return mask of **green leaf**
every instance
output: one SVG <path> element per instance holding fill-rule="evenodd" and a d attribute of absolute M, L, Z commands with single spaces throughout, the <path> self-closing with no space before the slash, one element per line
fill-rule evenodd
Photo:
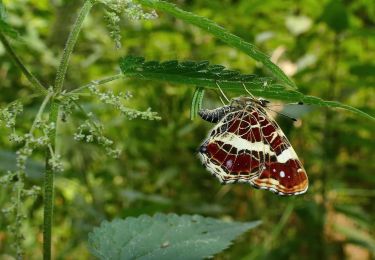
<path fill-rule="evenodd" d="M 120 60 L 120 68 L 125 76 L 151 80 L 158 80 L 181 84 L 190 84 L 217 89 L 217 85 L 223 86 L 226 90 L 244 90 L 244 85 L 250 88 L 255 92 L 261 93 L 266 87 L 272 85 L 276 89 L 284 89 L 284 87 L 280 85 L 274 84 L 272 79 L 267 77 L 260 77 L 255 75 L 245 74 L 241 74 L 240 72 L 228 69 L 221 65 L 211 65 L 206 61 L 197 62 L 191 61 L 185 61 L 181 62 L 174 60 L 162 62 L 154 61 L 145 62 L 143 57 L 126 56 Z"/>
<path fill-rule="evenodd" d="M 0 0 L 0 32 L 2 32 L 8 36 L 15 39 L 18 38 L 18 32 L 11 27 L 6 21 L 6 16 L 7 18 L 6 11 L 4 4 L 3 5 L 2 0 Z"/>
<path fill-rule="evenodd" d="M 0 0 L 0 20 L 5 20 L 6 16 L 6 13 L 4 5 L 3 6 L 2 0 Z"/>
<path fill-rule="evenodd" d="M 336 204 L 335 206 L 334 204 L 334 209 L 338 212 L 340 212 L 351 218 L 356 221 L 356 222 L 361 224 L 367 228 L 370 228 L 371 224 L 372 222 L 373 224 L 373 220 L 367 212 L 360 207 L 356 205 L 344 204 Z"/>
<path fill-rule="evenodd" d="M 218 38 L 229 45 L 234 47 L 242 51 L 251 57 L 255 60 L 260 62 L 267 68 L 272 72 L 273 76 L 295 89 L 297 88 L 294 82 L 275 64 L 269 59 L 268 55 L 258 50 L 256 46 L 252 44 L 247 42 L 243 39 L 229 32 L 225 29 L 214 22 L 208 19 L 189 12 L 183 10 L 179 8 L 175 5 L 167 2 L 156 0 L 138 0 L 138 2 L 145 6 L 158 10 L 163 11 L 188 23 L 198 27 L 204 30 Z"/>
<path fill-rule="evenodd" d="M 326 101 L 317 97 L 311 96 L 305 96 L 301 99 L 304 103 L 308 104 L 320 106 L 322 106 L 334 108 L 340 108 L 353 112 L 357 114 L 365 117 L 372 120 L 375 120 L 375 117 L 368 114 L 358 109 L 348 105 L 343 104 L 337 101 Z"/>
<path fill-rule="evenodd" d="M 356 64 L 350 67 L 350 73 L 359 77 L 363 80 L 363 78 L 373 78 L 375 74 L 375 63 L 364 63 L 360 64 Z"/>
<path fill-rule="evenodd" d="M 194 120 L 196 117 L 198 113 L 201 108 L 204 95 L 205 89 L 202 87 L 196 87 L 195 91 L 193 95 L 192 102 L 191 106 L 190 115 L 191 120 Z"/>
<path fill-rule="evenodd" d="M 90 249 L 93 254 L 101 259 L 200 259 L 209 257 L 225 249 L 230 245 L 232 240 L 241 234 L 259 225 L 260 221 L 242 223 L 238 222 L 227 222 L 211 218 L 207 218 L 196 215 L 192 216 L 186 215 L 179 216 L 174 214 L 157 214 L 152 217 L 144 215 L 137 218 L 130 217 L 123 220 L 117 219 L 111 222 L 104 221 L 99 228 L 95 228 L 89 235 L 89 243 Z"/>
<path fill-rule="evenodd" d="M 347 242 L 359 245 L 368 249 L 373 253 L 371 254 L 375 254 L 375 240 L 366 232 L 356 228 L 348 227 L 335 224 L 334 227 L 337 231 L 346 236 Z"/>
<path fill-rule="evenodd" d="M 210 65 L 207 61 L 197 62 L 190 61 L 186 62 L 180 62 L 175 60 L 162 62 L 154 61 L 145 62 L 143 57 L 126 56 L 120 60 L 120 68 L 125 76 L 135 78 L 141 80 L 156 80 L 179 84 L 186 84 L 213 89 L 217 89 L 219 85 L 222 90 L 234 92 L 242 94 L 246 94 L 244 86 L 254 95 L 266 98 L 282 100 L 290 102 L 303 102 L 306 104 L 327 107 L 345 109 L 375 121 L 374 117 L 358 109 L 341 103 L 336 101 L 326 101 L 314 96 L 307 96 L 297 91 L 287 89 L 283 86 L 275 83 L 271 78 L 261 77 L 254 75 L 242 74 L 237 71 L 230 70 L 221 65 Z"/>
<path fill-rule="evenodd" d="M 326 23 L 331 29 L 338 33 L 339 33 L 345 30 L 349 27 L 349 20 L 347 11 L 343 3 L 339 0 L 331 0 L 325 7 L 320 19 Z"/>

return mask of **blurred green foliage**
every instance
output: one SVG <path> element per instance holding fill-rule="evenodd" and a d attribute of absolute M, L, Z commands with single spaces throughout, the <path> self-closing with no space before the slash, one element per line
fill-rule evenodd
<path fill-rule="evenodd" d="M 304 164 L 310 179 L 310 188 L 306 194 L 296 197 L 279 197 L 269 192 L 254 190 L 248 185 L 233 185 L 221 186 L 201 165 L 195 151 L 211 126 L 198 119 L 190 121 L 189 109 L 194 89 L 183 85 L 172 85 L 149 81 L 127 80 L 105 85 L 114 91 L 130 91 L 134 97 L 128 105 L 143 111 L 150 107 L 162 116 L 162 121 L 126 120 L 110 107 L 102 105 L 97 99 L 86 98 L 83 107 L 92 111 L 105 125 L 105 131 L 123 151 L 118 160 L 108 158 L 98 146 L 74 142 L 73 137 L 76 128 L 84 119 L 79 112 L 61 124 L 58 147 L 64 160 L 65 170 L 56 177 L 53 248 L 56 259 L 88 259 L 87 234 L 103 220 L 159 212 L 185 214 L 196 214 L 245 222 L 257 219 L 263 220 L 263 225 L 241 237 L 230 249 L 218 255 L 215 259 L 307 259 L 346 258 L 369 259 L 375 257 L 375 203 L 374 122 L 345 111 L 311 107 L 307 109 L 287 108 L 301 119 L 294 124 L 282 118 L 278 121 Z M 350 1 L 283 1 L 235 0 L 213 1 L 181 1 L 176 2 L 181 8 L 213 20 L 231 32 L 255 44 L 272 58 L 294 81 L 302 93 L 338 101 L 361 109 L 371 115 L 375 115 L 375 2 L 366 0 Z M 103 20 L 104 11 L 95 7 L 86 21 L 69 68 L 66 86 L 71 89 L 93 80 L 118 73 L 118 58 L 130 54 L 145 57 L 149 60 L 205 60 L 247 73 L 269 76 L 264 68 L 255 63 L 245 54 L 226 45 L 199 29 L 161 13 L 156 20 L 141 22 L 122 20 L 122 49 L 116 49 Z M 17 30 L 20 39 L 11 43 L 33 73 L 42 77 L 42 82 L 52 82 L 59 57 L 71 24 L 82 1 L 64 0 L 55 1 L 39 0 L 2 0 L 8 11 L 7 22 Z M 33 93 L 28 83 L 6 54 L 4 48 L 0 44 L 0 106 Z M 26 201 L 28 217 L 25 221 L 25 246 L 28 257 L 37 259 L 41 257 L 42 196 Z M 0 127 L 0 169 L 3 173 L 10 168 L 15 148 L 10 146 L 4 129 Z M 30 160 L 28 185 L 42 185 L 43 154 L 42 150 Z M 5 230 L 11 220 L 1 216 L 0 221 L 0 259 L 13 254 L 12 239 Z M 28 103 L 18 121 L 18 129 L 27 131 L 38 107 L 35 101 Z M 215 92 L 207 91 L 203 106 L 211 108 L 221 104 Z M 0 209 L 7 205 L 11 187 L 0 189 Z M 235 93 L 226 93 L 232 98 Z"/>

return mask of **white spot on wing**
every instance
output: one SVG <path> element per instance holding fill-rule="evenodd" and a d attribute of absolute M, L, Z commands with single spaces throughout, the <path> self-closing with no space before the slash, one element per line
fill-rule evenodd
<path fill-rule="evenodd" d="M 204 154 L 199 154 L 199 156 L 206 168 L 211 174 L 218 178 L 221 183 L 225 184 L 238 182 L 241 183 L 249 183 L 250 180 L 256 177 L 256 175 L 252 173 L 249 173 L 249 175 L 235 175 L 227 174 L 220 166 L 213 164 L 209 158 Z"/>
<path fill-rule="evenodd" d="M 284 171 L 280 171 L 280 177 L 283 178 L 285 177 L 285 172 Z"/>
<path fill-rule="evenodd" d="M 232 160 L 228 160 L 227 162 L 226 160 L 226 167 L 229 169 L 231 169 L 233 165 L 233 161 Z"/>

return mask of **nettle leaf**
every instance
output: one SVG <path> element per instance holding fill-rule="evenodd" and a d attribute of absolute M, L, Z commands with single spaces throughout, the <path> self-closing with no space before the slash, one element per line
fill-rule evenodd
<path fill-rule="evenodd" d="M 335 108 L 345 109 L 375 121 L 374 117 L 356 108 L 341 103 L 336 101 L 326 101 L 317 97 L 305 95 L 297 91 L 288 89 L 284 86 L 276 83 L 270 78 L 247 74 L 241 74 L 240 72 L 228 69 L 221 65 L 211 65 L 206 61 L 197 62 L 195 61 L 187 61 L 183 62 L 175 60 L 162 62 L 156 61 L 147 61 L 142 57 L 127 56 L 120 60 L 120 67 L 124 76 L 144 80 L 156 80 L 179 84 L 187 84 L 202 87 L 206 89 L 218 89 L 218 87 L 225 91 L 235 92 L 238 94 L 247 94 L 244 85 L 253 95 L 266 98 L 282 100 L 289 102 L 303 102 L 304 104 Z"/>
<path fill-rule="evenodd" d="M 181 84 L 191 84 L 201 86 L 207 88 L 212 88 L 217 89 L 218 85 L 228 90 L 244 90 L 244 85 L 250 88 L 256 93 L 260 93 L 265 90 L 265 86 L 273 86 L 274 89 L 284 89 L 284 87 L 278 84 L 275 84 L 271 77 L 261 77 L 250 74 L 241 74 L 240 72 L 228 69 L 221 65 L 210 65 L 208 61 L 195 62 L 195 61 L 181 61 L 174 60 L 162 62 L 154 61 L 145 61 L 143 57 L 128 56 L 121 59 L 120 66 L 122 71 L 125 76 L 153 80 L 158 80 Z"/>
<path fill-rule="evenodd" d="M 256 46 L 252 44 L 247 42 L 243 39 L 229 32 L 225 29 L 214 22 L 204 17 L 199 16 L 190 12 L 185 11 L 179 8 L 175 5 L 170 3 L 158 0 L 138 0 L 138 2 L 145 6 L 158 10 L 163 11 L 171 15 L 188 23 L 198 27 L 206 31 L 231 46 L 237 49 L 242 51 L 248 55 L 255 60 L 260 62 L 268 69 L 272 72 L 273 76 L 295 89 L 297 88 L 294 82 L 275 64 L 271 61 L 268 55 L 258 50 Z"/>
<path fill-rule="evenodd" d="M 101 259 L 200 259 L 209 257 L 225 249 L 230 245 L 232 240 L 246 231 L 259 225 L 261 221 L 247 222 L 243 223 L 239 222 L 227 222 L 211 218 L 207 218 L 196 215 L 192 216 L 188 215 L 179 216 L 174 214 L 157 214 L 152 217 L 144 215 L 137 218 L 130 217 L 123 220 L 117 219 L 111 222 L 104 221 L 99 228 L 95 228 L 89 235 L 89 243 L 90 249 L 93 254 Z"/>

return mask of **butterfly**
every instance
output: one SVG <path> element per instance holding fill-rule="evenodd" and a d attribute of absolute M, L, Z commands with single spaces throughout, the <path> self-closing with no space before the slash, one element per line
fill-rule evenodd
<path fill-rule="evenodd" d="M 211 110 L 204 109 L 199 111 L 200 118 L 217 125 L 211 131 L 208 137 L 199 148 L 199 156 L 203 164 L 212 175 L 216 176 L 223 184 L 240 182 L 251 184 L 254 188 L 269 190 L 279 195 L 298 195 L 306 192 L 308 188 L 308 180 L 306 172 L 293 148 L 283 132 L 276 122 L 267 112 L 267 105 L 269 101 L 252 97 L 239 97 L 231 100 L 230 104 Z"/>

